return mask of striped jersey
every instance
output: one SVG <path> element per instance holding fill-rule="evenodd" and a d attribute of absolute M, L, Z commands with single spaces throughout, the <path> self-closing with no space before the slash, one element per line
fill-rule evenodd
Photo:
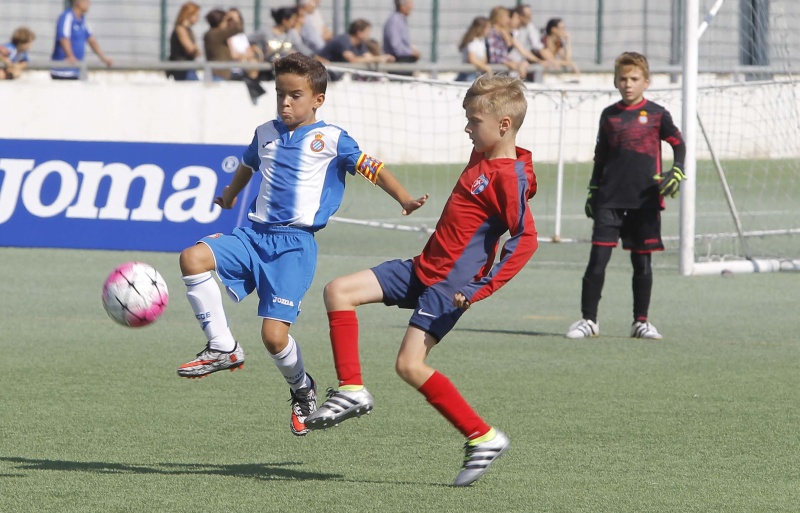
<path fill-rule="evenodd" d="M 472 303 L 486 298 L 512 278 L 526 264 L 538 247 L 537 233 L 528 201 L 538 191 L 530 151 L 517 147 L 517 159 L 505 158 L 488 160 L 481 154 L 473 152 L 469 163 L 460 176 L 444 208 L 435 230 L 420 255 L 414 258 L 414 266 L 418 279 L 427 286 L 437 286 L 448 295 L 460 292 Z M 503 246 L 499 261 L 494 264 L 500 238 L 507 231 L 511 235 Z"/>
<path fill-rule="evenodd" d="M 346 173 L 353 174 L 357 171 L 364 175 L 374 183 L 383 164 L 360 150 L 355 140 L 339 127 L 319 121 L 313 124 L 302 126 L 291 132 L 281 120 L 275 119 L 258 127 L 250 144 L 243 154 L 242 163 L 261 174 L 262 179 L 258 193 L 249 208 L 248 219 L 253 222 L 263 224 L 301 227 L 315 231 L 324 227 L 332 215 L 338 210 L 343 197 Z"/>
<path fill-rule="evenodd" d="M 73 54 L 78 61 L 84 60 L 86 41 L 92 36 L 92 32 L 87 21 L 85 16 L 80 18 L 76 17 L 73 10 L 69 8 L 60 15 L 57 22 L 56 31 L 55 44 L 51 59 L 54 61 L 59 61 L 66 60 L 67 55 L 60 43 L 60 40 L 65 38 L 70 40 Z M 79 70 L 76 68 L 62 68 L 51 70 L 51 75 L 63 77 L 77 77 Z"/>

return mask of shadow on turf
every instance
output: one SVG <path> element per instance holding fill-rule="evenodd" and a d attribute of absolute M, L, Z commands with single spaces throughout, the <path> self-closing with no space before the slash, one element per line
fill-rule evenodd
<path fill-rule="evenodd" d="M 17 469 L 30 470 L 52 470 L 86 472 L 109 474 L 117 473 L 175 475 L 214 475 L 240 477 L 267 480 L 342 480 L 344 476 L 340 474 L 328 474 L 302 471 L 289 468 L 303 464 L 299 462 L 285 462 L 266 464 L 259 463 L 224 465 L 204 464 L 161 463 L 150 465 L 135 465 L 101 462 L 85 462 L 35 459 L 8 457 L 0 457 L 0 461 L 4 461 L 18 464 Z"/>
<path fill-rule="evenodd" d="M 512 330 L 492 329 L 462 328 L 454 328 L 454 333 L 459 331 L 466 332 L 486 333 L 495 334 L 512 335 L 533 336 L 549 337 L 554 336 L 559 337 L 563 337 L 564 333 L 529 331 Z"/>
<path fill-rule="evenodd" d="M 116 463 L 94 462 L 83 462 L 33 459 L 14 457 L 0 457 L 0 461 L 16 463 L 18 470 L 48 470 L 97 473 L 106 474 L 145 474 L 168 475 L 217 475 L 267 480 L 331 480 L 364 484 L 421 485 L 450 488 L 451 485 L 436 483 L 346 479 L 343 475 L 298 471 L 283 467 L 303 465 L 299 462 L 285 462 L 270 464 L 261 464 L 257 463 L 232 465 L 162 463 L 151 465 L 132 465 Z M 25 474 L 0 474 L 0 477 L 12 477 L 23 478 Z"/>

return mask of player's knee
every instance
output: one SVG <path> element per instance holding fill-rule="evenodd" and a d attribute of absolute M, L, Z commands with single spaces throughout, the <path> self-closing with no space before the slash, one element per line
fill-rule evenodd
<path fill-rule="evenodd" d="M 399 355 L 396 361 L 395 369 L 398 376 L 405 381 L 411 383 L 415 381 L 415 377 L 422 367 L 421 361 L 420 363 L 411 358 L 401 355 Z"/>
<path fill-rule="evenodd" d="M 340 278 L 336 278 L 324 286 L 323 296 L 326 307 L 329 307 L 338 303 L 347 297 L 347 293 L 346 282 Z"/>
<path fill-rule="evenodd" d="M 211 267 L 209 267 L 208 261 L 209 259 L 207 253 L 211 251 L 203 244 L 197 244 L 182 251 L 179 258 L 181 272 L 184 276 L 202 273 L 213 269 L 213 257 Z"/>

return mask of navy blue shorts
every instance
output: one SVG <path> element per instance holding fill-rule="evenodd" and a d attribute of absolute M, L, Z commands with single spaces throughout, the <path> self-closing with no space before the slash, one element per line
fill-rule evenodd
<path fill-rule="evenodd" d="M 406 309 L 415 309 L 408 323 L 428 333 L 439 341 L 452 329 L 463 313 L 462 309 L 453 306 L 453 297 L 439 290 L 436 285 L 429 287 L 425 286 L 418 278 L 414 272 L 412 260 L 401 260 L 397 259 L 385 262 L 376 266 L 371 269 L 376 276 L 384 294 L 383 303 L 388 306 L 396 306 Z"/>
<path fill-rule="evenodd" d="M 599 208 L 595 210 L 594 221 L 594 226 L 592 234 L 592 244 L 597 245 L 616 247 L 620 238 L 624 249 L 640 253 L 646 253 L 665 250 L 661 237 L 660 209 L 629 209 Z"/>
<path fill-rule="evenodd" d="M 272 227 L 255 225 L 251 227 L 235 228 L 230 235 L 215 235 L 203 238 L 200 242 L 207 244 L 214 255 L 217 273 L 232 299 L 239 302 L 255 290 L 259 296 L 258 316 L 293 323 L 300 313 L 300 303 L 311 284 L 314 276 L 317 258 L 317 245 L 313 234 L 298 228 L 278 226 Z"/>

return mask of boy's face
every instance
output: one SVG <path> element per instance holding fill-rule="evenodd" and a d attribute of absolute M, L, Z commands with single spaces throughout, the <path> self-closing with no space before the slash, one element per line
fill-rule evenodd
<path fill-rule="evenodd" d="M 324 102 L 325 94 L 313 94 L 309 81 L 306 77 L 289 73 L 285 73 L 276 76 L 277 109 L 280 117 L 290 130 L 294 130 L 298 127 L 316 122 L 315 111 Z"/>
<path fill-rule="evenodd" d="M 636 104 L 642 101 L 644 92 L 649 86 L 649 79 L 645 79 L 643 70 L 637 66 L 628 65 L 621 68 L 615 78 L 615 85 L 621 94 L 623 102 L 627 105 L 631 105 Z"/>
<path fill-rule="evenodd" d="M 476 108 L 473 104 L 467 106 L 466 111 L 467 122 L 465 130 L 473 144 L 475 151 L 479 153 L 486 153 L 492 150 L 500 141 L 502 137 L 501 126 L 502 120 L 494 114 L 484 112 Z"/>

